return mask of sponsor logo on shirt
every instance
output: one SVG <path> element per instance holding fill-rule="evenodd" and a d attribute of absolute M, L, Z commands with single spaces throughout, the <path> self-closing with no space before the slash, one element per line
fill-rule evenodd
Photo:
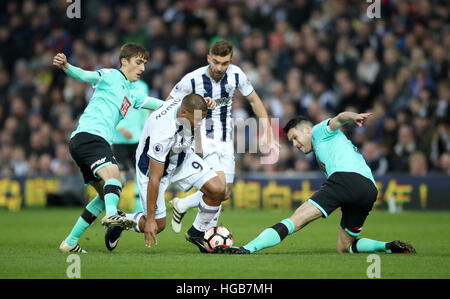
<path fill-rule="evenodd" d="M 215 100 L 216 104 L 216 107 L 228 105 L 228 104 L 231 100 L 233 98 L 229 97 L 225 97 Z"/>

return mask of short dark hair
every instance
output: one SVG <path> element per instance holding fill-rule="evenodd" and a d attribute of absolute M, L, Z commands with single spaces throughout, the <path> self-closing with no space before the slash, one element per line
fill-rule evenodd
<path fill-rule="evenodd" d="M 198 94 L 192 93 L 185 96 L 182 101 L 181 106 L 189 112 L 193 114 L 195 110 L 200 110 L 205 113 L 208 109 L 206 102 L 202 96 Z"/>
<path fill-rule="evenodd" d="M 209 54 L 216 55 L 221 56 L 219 57 L 224 57 L 230 54 L 232 55 L 233 53 L 233 48 L 232 43 L 226 40 L 219 40 L 221 41 L 217 41 L 212 44 L 209 51 Z"/>
<path fill-rule="evenodd" d="M 298 125 L 302 125 L 306 124 L 312 126 L 312 122 L 306 117 L 304 116 L 298 116 L 288 121 L 288 123 L 284 126 L 283 131 L 286 134 L 286 136 L 289 131 L 289 130 L 298 126 Z"/>
<path fill-rule="evenodd" d="M 127 58 L 125 59 L 129 60 L 133 57 L 140 57 L 146 60 L 148 60 L 150 55 L 146 48 L 136 43 L 125 43 L 120 49 L 119 60 L 120 62 L 122 58 Z"/>

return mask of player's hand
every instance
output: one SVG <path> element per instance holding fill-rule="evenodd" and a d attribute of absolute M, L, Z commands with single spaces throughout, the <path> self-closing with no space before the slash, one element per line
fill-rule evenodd
<path fill-rule="evenodd" d="M 53 65 L 63 70 L 64 71 L 68 69 L 68 66 L 67 59 L 66 55 L 62 53 L 59 53 L 55 55 L 53 59 Z"/>
<path fill-rule="evenodd" d="M 271 129 L 268 133 L 265 129 L 262 138 L 262 139 L 264 143 L 262 146 L 265 150 L 264 152 L 268 153 L 269 154 L 277 154 L 280 152 L 281 146 L 277 139 L 275 139 L 275 137 L 272 130 Z M 268 134 L 270 134 L 270 140 L 268 135 Z"/>
<path fill-rule="evenodd" d="M 147 218 L 147 220 L 145 224 L 144 232 L 145 238 L 145 246 L 149 248 L 151 247 L 152 241 L 153 239 L 154 244 L 157 245 L 157 236 L 156 238 L 157 232 L 157 224 L 155 219 L 151 219 Z"/>
<path fill-rule="evenodd" d="M 206 102 L 209 109 L 214 110 L 216 106 L 216 102 L 210 97 L 205 97 L 204 99 Z"/>
<path fill-rule="evenodd" d="M 360 127 L 362 127 L 365 120 L 373 114 L 374 113 L 361 113 L 356 115 L 354 120 L 356 124 Z"/>
<path fill-rule="evenodd" d="M 277 153 L 279 153 L 281 148 L 281 146 L 278 141 L 274 140 L 274 138 L 272 135 L 272 140 L 270 144 L 269 143 L 270 152 Z"/>
<path fill-rule="evenodd" d="M 132 139 L 133 136 L 132 136 L 131 132 L 123 128 L 120 128 L 119 130 L 122 135 L 127 139 Z"/>

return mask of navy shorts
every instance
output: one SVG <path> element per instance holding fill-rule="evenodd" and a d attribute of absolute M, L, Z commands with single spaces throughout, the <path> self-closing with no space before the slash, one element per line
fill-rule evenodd
<path fill-rule="evenodd" d="M 334 210 L 340 207 L 342 212 L 342 216 L 340 225 L 348 234 L 354 237 L 359 235 L 366 218 L 371 210 L 377 197 L 377 188 L 371 180 L 357 173 L 349 172 L 335 172 L 324 182 L 320 188 L 308 201 L 316 206 L 322 213 L 324 218 L 328 217 Z"/>
<path fill-rule="evenodd" d="M 103 167 L 110 164 L 117 164 L 117 163 L 110 146 L 104 138 L 96 135 L 84 132 L 77 133 L 70 141 L 69 146 L 70 154 L 77 164 L 81 171 L 84 179 L 85 184 L 88 184 L 101 181 L 101 178 L 96 175 L 96 172 Z"/>

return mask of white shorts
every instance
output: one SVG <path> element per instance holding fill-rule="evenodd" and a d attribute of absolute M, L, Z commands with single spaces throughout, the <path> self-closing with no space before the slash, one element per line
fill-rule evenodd
<path fill-rule="evenodd" d="M 226 183 L 232 183 L 234 182 L 235 170 L 235 158 L 233 154 L 224 154 L 216 152 L 208 155 L 203 159 L 215 170 L 213 171 L 223 171 L 225 175 L 226 181 Z"/>
<path fill-rule="evenodd" d="M 233 183 L 235 174 L 235 165 L 234 146 L 233 142 L 223 142 L 216 140 L 203 137 L 202 140 L 202 144 L 204 155 L 204 160 L 216 171 L 223 171 L 225 175 L 226 179 L 226 183 Z"/>
<path fill-rule="evenodd" d="M 193 152 L 188 152 L 182 164 L 177 169 L 172 163 L 167 169 L 168 174 L 162 178 L 159 187 L 158 197 L 156 202 L 155 219 L 160 219 L 166 217 L 165 192 L 169 186 L 173 183 L 176 187 L 184 192 L 188 192 L 194 186 L 199 191 L 205 183 L 217 175 L 213 169 L 203 159 Z M 147 192 L 149 179 L 148 176 L 137 170 L 137 185 L 138 183 L 140 201 L 142 206 L 144 215 L 147 215 Z"/>

